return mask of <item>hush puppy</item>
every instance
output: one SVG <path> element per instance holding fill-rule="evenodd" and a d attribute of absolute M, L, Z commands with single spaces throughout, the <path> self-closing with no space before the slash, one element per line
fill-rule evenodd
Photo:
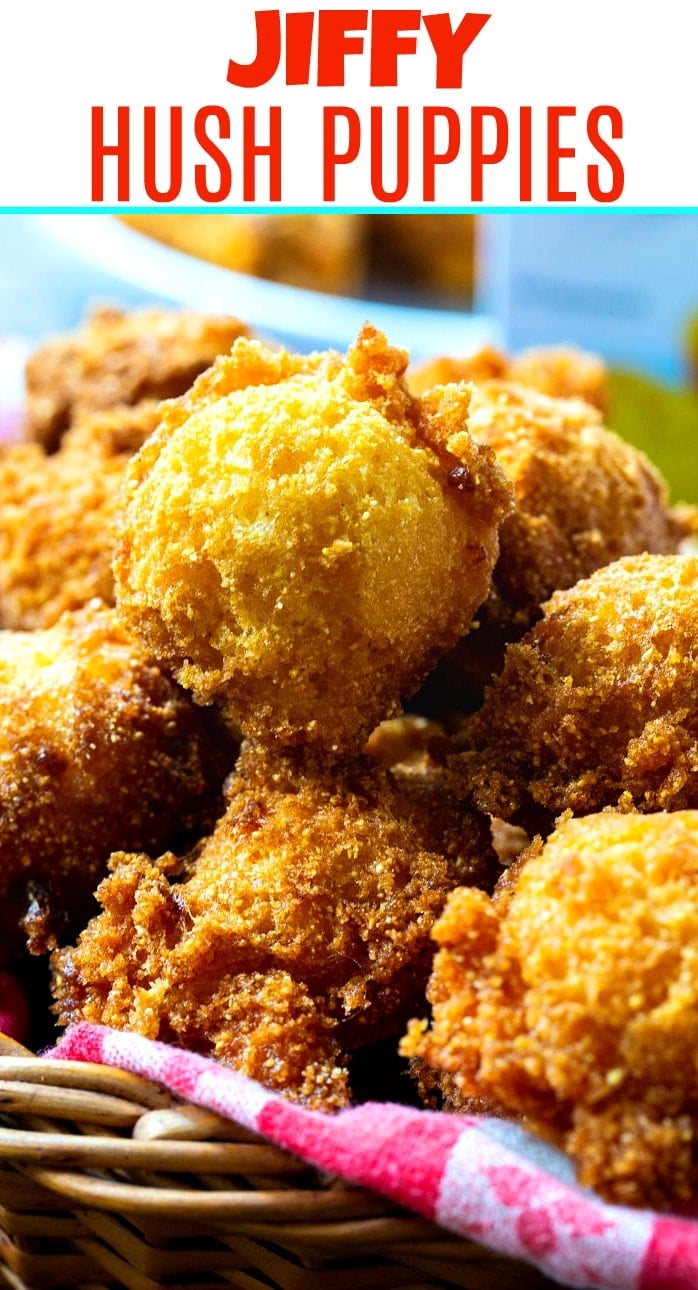
<path fill-rule="evenodd" d="M 330 768 L 303 749 L 281 754 L 245 745 L 230 784 L 228 809 L 209 838 L 183 860 L 117 853 L 111 860 L 112 873 L 97 891 L 104 911 L 86 927 L 76 946 L 56 956 L 55 997 L 62 1024 L 84 1019 L 132 1030 L 218 1057 L 272 1088 L 309 1105 L 331 1110 L 348 1099 L 346 1052 L 401 1031 L 423 992 L 431 961 L 430 931 L 449 891 L 458 883 L 480 882 L 491 889 L 495 864 L 484 819 L 463 813 L 456 798 L 435 779 L 402 778 L 363 758 Z"/>
<path fill-rule="evenodd" d="M 491 379 L 504 380 L 531 388 L 554 398 L 580 398 L 605 413 L 608 404 L 607 375 L 603 361 L 595 355 L 572 347 L 552 346 L 531 349 L 509 356 L 489 346 L 465 357 L 438 356 L 409 370 L 408 379 L 411 391 L 421 395 L 436 385 L 471 380 L 479 384 Z"/>
<path fill-rule="evenodd" d="M 445 387 L 418 401 L 409 395 L 404 380 L 406 355 L 367 325 L 345 358 L 331 352 L 304 357 L 268 350 L 258 343 L 242 339 L 181 400 L 163 405 L 161 424 L 129 467 L 126 502 L 119 526 L 114 567 L 119 609 L 130 625 L 200 703 L 215 702 L 249 736 L 283 747 L 301 743 L 337 753 L 358 751 L 374 726 L 399 710 L 400 697 L 414 691 L 440 655 L 462 636 L 487 593 L 498 550 L 498 525 L 510 507 L 510 490 L 489 449 L 473 443 L 466 429 L 470 395 L 466 387 Z"/>
<path fill-rule="evenodd" d="M 642 552 L 675 553 L 687 531 L 686 519 L 669 507 L 666 484 L 647 458 L 602 425 L 599 412 L 578 399 L 555 399 L 509 382 L 493 381 L 473 387 L 468 425 L 473 438 L 491 448 L 513 487 L 516 507 L 501 525 L 499 558 L 494 571 L 492 590 L 477 616 L 478 628 L 460 641 L 429 682 L 422 710 L 441 717 L 442 707 L 472 712 L 481 703 L 485 684 L 502 669 L 505 643 L 518 639 L 540 618 L 544 602 L 557 590 L 570 587 L 600 567 L 626 555 Z"/>
<path fill-rule="evenodd" d="M 544 846 L 535 843 L 496 889 L 493 900 L 479 890 L 454 891 L 433 933 L 439 947 L 428 992 L 433 1006 L 432 1024 L 413 1022 L 402 1050 L 438 1071 L 459 1108 L 470 1106 L 516 1118 L 566 1151 L 575 1164 L 579 1181 L 617 1203 L 663 1207 L 691 1198 L 698 1179 L 698 811 L 623 816 L 609 812 L 563 823 Z"/>
<path fill-rule="evenodd" d="M 520 643 L 508 646 L 504 671 L 494 681 L 479 712 L 467 722 L 456 739 L 462 749 L 451 761 L 451 769 L 463 775 L 480 808 L 539 830 L 567 808 L 579 816 L 613 805 L 645 812 L 698 807 L 698 556 L 644 554 L 619 560 L 550 599 L 543 618 Z"/>
<path fill-rule="evenodd" d="M 231 740 L 213 714 L 197 709 L 177 686 L 164 675 L 140 643 L 131 639 L 109 610 L 95 602 L 78 612 L 64 615 L 53 628 L 31 632 L 0 631 L 0 902 L 3 936 L 16 939 L 18 920 L 26 915 L 33 950 L 43 949 L 91 908 L 91 895 L 111 852 L 118 846 L 154 849 L 175 845 L 209 825 L 219 805 L 222 782 L 235 760 Z"/>
<path fill-rule="evenodd" d="M 0 449 L 0 627 L 27 631 L 51 626 L 65 610 L 77 609 L 95 597 L 113 604 L 114 590 L 111 568 L 113 538 L 112 525 L 129 456 L 140 447 L 156 423 L 158 403 L 144 401 L 135 408 L 121 408 L 83 417 L 66 434 L 58 451 L 49 456 L 36 444 L 16 444 Z"/>
<path fill-rule="evenodd" d="M 474 437 L 491 448 L 514 488 L 515 509 L 502 526 L 501 551 L 494 575 L 494 592 L 488 616 L 503 621 L 508 632 L 527 629 L 540 615 L 540 607 L 555 590 L 566 588 L 619 557 L 645 551 L 664 553 L 675 551 L 684 531 L 669 507 L 666 484 L 645 456 L 602 425 L 600 414 L 579 399 L 554 399 L 514 384 L 494 382 L 473 389 L 468 425 Z"/>
<path fill-rule="evenodd" d="M 95 310 L 80 331 L 52 338 L 31 355 L 25 367 L 26 402 L 25 431 L 28 438 L 38 441 L 48 451 L 54 451 L 64 433 L 80 413 L 178 396 L 188 389 L 196 376 L 210 365 L 218 354 L 227 352 L 236 338 L 247 333 L 247 329 L 237 318 L 213 317 L 185 311 L 149 309 L 128 313 L 115 308 L 105 307 Z"/>

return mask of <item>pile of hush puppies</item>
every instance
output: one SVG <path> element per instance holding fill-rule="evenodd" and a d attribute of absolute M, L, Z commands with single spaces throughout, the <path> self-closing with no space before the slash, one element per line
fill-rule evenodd
<path fill-rule="evenodd" d="M 149 311 L 131 315 L 102 310 L 75 335 L 54 339 L 28 362 L 25 440 L 0 452 L 0 892 L 6 967 L 30 952 L 51 958 L 53 1009 L 60 1025 L 88 1019 L 214 1056 L 284 1095 L 327 1113 L 348 1104 L 356 1055 L 393 1036 L 427 1105 L 513 1117 L 569 1152 L 582 1182 L 623 1203 L 669 1206 L 692 1195 L 698 1166 L 698 556 L 690 553 L 695 513 L 669 505 L 665 483 L 647 459 L 605 427 L 605 372 L 596 358 L 569 350 L 538 350 L 511 358 L 492 350 L 409 369 L 408 356 L 368 324 L 345 353 L 296 354 L 259 343 L 238 320 Z"/>

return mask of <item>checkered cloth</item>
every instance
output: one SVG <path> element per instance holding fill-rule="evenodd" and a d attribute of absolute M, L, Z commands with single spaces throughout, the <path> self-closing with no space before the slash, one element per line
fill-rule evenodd
<path fill-rule="evenodd" d="M 53 1057 L 102 1063 L 126 1069 L 160 1083 L 184 1099 L 232 1119 L 324 1171 L 384 1195 L 444 1227 L 512 1258 L 527 1261 L 564 1286 L 627 1290 L 695 1290 L 698 1285 L 698 1221 L 609 1205 L 575 1185 L 568 1162 L 544 1143 L 501 1121 L 418 1110 L 393 1104 L 366 1104 L 329 1116 L 288 1103 L 247 1078 L 211 1060 L 133 1035 L 83 1023 L 68 1030 L 52 1053 Z"/>

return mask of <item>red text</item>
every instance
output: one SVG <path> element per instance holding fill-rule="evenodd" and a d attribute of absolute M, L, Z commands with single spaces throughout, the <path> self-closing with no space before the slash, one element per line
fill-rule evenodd
<path fill-rule="evenodd" d="M 449 13 L 423 15 L 420 9 L 361 9 L 321 9 L 317 12 L 286 13 L 283 25 L 280 10 L 255 11 L 256 53 L 250 64 L 229 59 L 227 82 L 242 88 L 257 88 L 269 82 L 281 68 L 285 52 L 284 80 L 286 85 L 309 85 L 312 49 L 317 47 L 317 86 L 336 87 L 345 85 L 347 59 L 368 55 L 370 85 L 374 87 L 397 86 L 400 60 L 415 54 L 423 28 L 436 58 L 436 88 L 462 89 L 464 56 L 490 18 L 491 14 L 466 12 L 455 29 Z"/>

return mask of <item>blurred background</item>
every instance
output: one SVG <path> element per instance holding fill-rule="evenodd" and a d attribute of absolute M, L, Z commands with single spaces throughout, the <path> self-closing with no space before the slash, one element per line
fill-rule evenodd
<path fill-rule="evenodd" d="M 155 302 L 237 315 L 261 334 L 297 349 L 346 348 L 366 319 L 383 329 L 393 343 L 408 347 L 415 362 L 439 355 L 463 356 L 489 344 L 515 352 L 536 345 L 575 345 L 599 354 L 609 366 L 609 423 L 655 458 L 669 480 L 676 500 L 698 500 L 698 397 L 698 215 L 561 214 L 557 211 L 541 215 L 488 216 L 381 213 L 374 214 L 262 215 L 195 214 L 0 216 L 0 420 L 22 400 L 22 364 L 28 352 L 49 335 L 76 327 L 95 303 L 133 308 Z"/>

